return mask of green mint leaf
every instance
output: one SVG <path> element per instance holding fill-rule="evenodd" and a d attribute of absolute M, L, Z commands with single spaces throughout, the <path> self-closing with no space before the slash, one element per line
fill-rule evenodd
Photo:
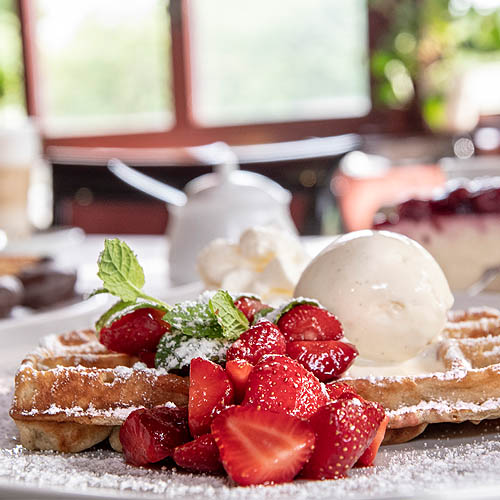
<path fill-rule="evenodd" d="M 216 318 L 222 329 L 222 333 L 225 338 L 233 340 L 237 339 L 244 332 L 249 328 L 249 322 L 242 312 L 234 305 L 234 302 L 231 296 L 227 291 L 219 290 L 214 295 L 209 301 L 209 306 L 212 313 Z"/>
<path fill-rule="evenodd" d="M 274 308 L 269 306 L 256 312 L 254 316 L 253 324 L 255 324 L 262 319 L 267 316 L 274 311 Z"/>
<path fill-rule="evenodd" d="M 132 302 L 118 301 L 105 312 L 101 316 L 97 321 L 95 325 L 96 332 L 99 333 L 102 328 L 109 325 L 121 317 L 129 313 L 142 308 L 152 308 L 164 311 L 165 312 L 169 310 L 167 307 L 164 307 L 155 302 L 144 301 L 142 300 L 138 302 Z"/>
<path fill-rule="evenodd" d="M 98 276 L 103 282 L 103 288 L 120 298 L 125 302 L 132 302 L 144 295 L 141 290 L 145 282 L 143 270 L 133 252 L 126 243 L 118 239 L 105 240 L 105 246 L 99 257 L 98 265 L 99 267 Z"/>
<path fill-rule="evenodd" d="M 173 334 L 182 334 L 191 337 L 204 338 L 218 338 L 223 337 L 222 329 L 219 324 L 216 317 L 212 313 L 208 304 L 200 301 L 186 301 L 177 304 L 167 311 L 163 319 L 171 325 L 171 330 Z"/>
<path fill-rule="evenodd" d="M 227 350 L 232 343 L 228 340 L 220 338 L 196 338 L 181 334 L 165 333 L 159 342 L 155 359 L 155 366 L 169 371 L 175 369 L 181 369 L 190 365 L 191 360 L 197 357 L 203 357 L 219 364 L 224 363 Z"/>

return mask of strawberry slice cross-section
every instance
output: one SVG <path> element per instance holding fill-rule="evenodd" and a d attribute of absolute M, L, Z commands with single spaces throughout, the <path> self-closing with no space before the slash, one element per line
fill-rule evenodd
<path fill-rule="evenodd" d="M 227 406 L 232 405 L 234 391 L 230 381 L 225 371 L 221 366 L 203 358 L 195 358 L 191 361 L 190 368 L 190 378 L 188 412 L 188 416 L 189 428 L 194 438 L 210 432 L 210 427 L 213 417 Z"/>
<path fill-rule="evenodd" d="M 227 409 L 215 418 L 212 424 L 212 433 L 218 446 L 221 459 L 224 467 L 229 476 L 238 484 L 243 486 L 250 485 L 279 483 L 291 481 L 299 472 L 310 457 L 313 450 L 315 439 L 314 433 L 308 423 L 286 414 L 280 414 L 251 407 L 240 407 L 236 406 Z"/>

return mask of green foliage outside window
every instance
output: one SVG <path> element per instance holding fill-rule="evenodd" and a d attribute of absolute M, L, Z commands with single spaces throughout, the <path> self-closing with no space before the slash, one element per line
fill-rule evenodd
<path fill-rule="evenodd" d="M 0 109 L 8 107 L 11 108 L 22 108 L 24 105 L 24 100 L 22 88 L 23 73 L 22 62 L 22 56 L 19 21 L 14 9 L 14 4 L 13 0 L 0 0 Z"/>

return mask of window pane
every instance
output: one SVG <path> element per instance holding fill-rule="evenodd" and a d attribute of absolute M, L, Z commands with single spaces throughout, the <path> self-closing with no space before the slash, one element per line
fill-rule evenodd
<path fill-rule="evenodd" d="M 301 0 L 252 0 L 193 0 L 191 15 L 193 90 L 194 109 L 197 119 L 206 124 L 219 124 L 258 121 L 294 120 L 365 115 L 370 109 L 368 55 L 367 8 L 365 0 L 316 0 L 312 3 Z"/>
<path fill-rule="evenodd" d="M 172 98 L 170 92 L 170 61 L 169 26 L 166 2 L 161 0 L 86 0 L 82 2 L 62 0 L 37 0 L 37 47 L 39 52 L 41 77 L 40 88 L 45 126 L 50 134 L 94 133 L 164 129 L 172 122 Z"/>
<path fill-rule="evenodd" d="M 0 117 L 4 117 L 7 121 L 11 116 L 24 115 L 24 108 L 22 57 L 21 41 L 19 21 L 15 11 L 14 0 L 0 0 Z"/>

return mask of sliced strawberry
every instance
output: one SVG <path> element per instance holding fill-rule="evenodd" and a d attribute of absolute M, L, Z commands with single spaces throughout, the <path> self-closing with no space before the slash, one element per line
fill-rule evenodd
<path fill-rule="evenodd" d="M 154 351 L 149 351 L 143 350 L 138 353 L 138 358 L 150 368 L 154 368 L 155 366 L 155 362 L 156 352 Z"/>
<path fill-rule="evenodd" d="M 245 316 L 248 320 L 251 325 L 254 320 L 256 313 L 262 310 L 271 307 L 266 304 L 255 298 L 245 297 L 241 297 L 235 301 L 234 304 Z"/>
<path fill-rule="evenodd" d="M 274 324 L 269 321 L 261 321 L 244 332 L 231 346 L 228 350 L 226 356 L 226 360 L 245 359 L 250 363 L 255 364 L 266 354 L 286 354 L 286 342 L 285 338 L 278 328 Z"/>
<path fill-rule="evenodd" d="M 212 424 L 212 432 L 219 450 L 221 459 L 224 467 L 229 476 L 237 483 L 242 486 L 259 484 L 280 483 L 290 481 L 296 476 L 311 455 L 314 446 L 315 438 L 314 433 L 308 423 L 286 414 L 280 414 L 252 407 L 240 407 L 236 406 L 227 409 L 215 418 Z"/>
<path fill-rule="evenodd" d="M 221 366 L 202 358 L 195 358 L 191 361 L 190 368 L 190 377 L 188 413 L 189 428 L 194 438 L 210 432 L 210 425 L 214 416 L 227 406 L 231 404 L 233 400 L 233 389 L 230 381 L 225 371 Z"/>
<path fill-rule="evenodd" d="M 374 438 L 381 423 L 384 418 L 384 412 L 380 407 L 369 402 L 363 401 L 357 398 L 344 398 L 329 403 L 321 408 L 311 417 L 310 422 L 316 434 L 316 442 L 313 454 L 303 470 L 301 476 L 310 479 L 335 479 L 345 476 L 350 468 L 354 465 L 367 448 Z"/>
<path fill-rule="evenodd" d="M 323 390 L 322 385 L 316 377 L 296 361 L 282 355 L 271 355 L 263 358 L 252 370 L 248 379 L 248 385 L 243 404 L 281 413 L 286 413 L 302 419 L 307 419 L 329 400 Z"/>
<path fill-rule="evenodd" d="M 244 398 L 250 373 L 252 371 L 253 365 L 243 359 L 237 359 L 233 360 L 227 361 L 225 366 L 226 372 L 233 386 L 235 395 L 235 402 L 237 403 L 241 402 Z"/>
<path fill-rule="evenodd" d="M 373 465 L 376 456 L 379 448 L 384 438 L 389 419 L 386 415 L 382 421 L 372 442 L 358 460 L 355 465 L 358 466 L 369 466 Z"/>
<path fill-rule="evenodd" d="M 338 340 L 343 337 L 343 329 L 338 319 L 332 314 L 325 309 L 313 305 L 303 304 L 294 307 L 280 318 L 278 322 L 278 327 L 288 341 L 305 340 Z"/>
<path fill-rule="evenodd" d="M 177 447 L 173 453 L 173 458 L 177 465 L 185 469 L 195 472 L 215 473 L 222 472 L 223 468 L 220 460 L 219 451 L 212 434 L 204 434 L 194 440 Z"/>
<path fill-rule="evenodd" d="M 337 378 L 347 370 L 358 355 L 358 351 L 352 344 L 340 341 L 328 340 L 330 341 L 298 341 L 288 342 L 287 347 L 287 355 L 296 360 L 315 375 L 321 382 L 328 382 Z"/>
<path fill-rule="evenodd" d="M 115 321 L 108 327 L 104 327 L 100 330 L 99 337 L 100 342 L 109 349 L 115 351 L 130 354 L 136 354 L 142 351 L 155 351 L 159 341 L 165 332 L 170 331 L 170 325 L 162 319 L 164 312 L 153 308 L 142 308 L 125 315 Z"/>
<path fill-rule="evenodd" d="M 355 391 L 353 387 L 345 383 L 341 382 L 333 382 L 325 384 L 325 388 L 328 394 L 331 401 L 334 401 L 343 397 L 360 397 Z"/>
<path fill-rule="evenodd" d="M 151 409 L 140 409 L 131 413 L 122 425 L 119 435 L 126 461 L 135 465 L 143 465 L 157 462 L 172 455 L 174 448 L 186 442 L 190 439 L 188 427 L 186 408 L 155 407 Z"/>

